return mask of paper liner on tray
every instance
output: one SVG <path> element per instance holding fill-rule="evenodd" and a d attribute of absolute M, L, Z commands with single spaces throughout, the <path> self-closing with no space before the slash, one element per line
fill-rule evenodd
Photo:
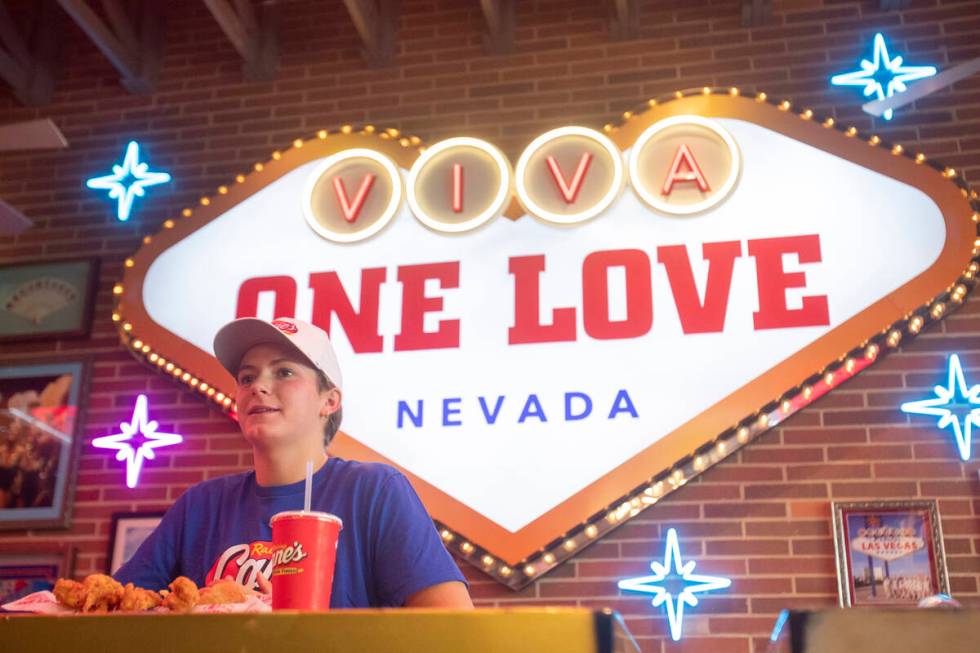
<path fill-rule="evenodd" d="M 79 614 L 78 612 L 60 604 L 51 591 L 39 591 L 0 606 L 5 610 L 13 612 L 25 612 L 37 614 L 62 615 Z M 244 602 L 238 603 L 211 604 L 199 605 L 192 610 L 193 613 L 223 613 L 266 612 L 271 611 L 271 599 L 265 595 L 249 595 Z M 169 609 L 161 606 L 146 612 L 171 613 Z M 124 613 L 121 611 L 113 611 L 117 613 Z"/>

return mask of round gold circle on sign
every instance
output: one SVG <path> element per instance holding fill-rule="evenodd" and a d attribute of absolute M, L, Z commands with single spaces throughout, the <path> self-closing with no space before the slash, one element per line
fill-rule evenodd
<path fill-rule="evenodd" d="M 530 143 L 519 158 L 515 172 L 516 191 L 523 206 L 532 215 L 546 222 L 566 225 L 583 222 L 594 217 L 610 206 L 621 190 L 624 178 L 624 166 L 621 153 L 611 140 L 595 130 L 575 126 L 556 129 L 543 134 Z"/>
<path fill-rule="evenodd" d="M 396 212 L 401 200 L 401 180 L 398 168 L 389 158 L 373 150 L 362 148 L 355 148 L 332 155 L 323 160 L 308 177 L 304 187 L 302 206 L 305 219 L 312 229 L 325 239 L 342 243 L 356 242 L 373 236 L 386 226 Z"/>
<path fill-rule="evenodd" d="M 732 136 L 716 122 L 699 116 L 681 115 L 659 121 L 643 132 L 632 147 L 629 160 L 629 173 L 632 186 L 641 199 L 656 210 L 669 214 L 688 215 L 702 212 L 716 205 L 729 195 L 738 180 L 741 165 L 739 151 Z"/>
<path fill-rule="evenodd" d="M 441 232 L 457 233 L 475 229 L 498 215 L 510 198 L 512 174 L 508 160 L 496 147 L 480 139 L 460 137 L 445 140 L 427 149 L 413 164 L 408 176 L 407 200 L 412 211 L 418 220 L 428 227 Z"/>

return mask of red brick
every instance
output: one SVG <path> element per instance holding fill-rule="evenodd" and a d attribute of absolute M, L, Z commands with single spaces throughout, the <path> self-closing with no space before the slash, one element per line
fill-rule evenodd
<path fill-rule="evenodd" d="M 868 482 L 837 482 L 831 483 L 831 496 L 835 499 L 852 499 L 864 497 L 871 499 L 889 497 L 911 497 L 917 494 L 916 482 L 892 482 L 870 481 Z"/>
<path fill-rule="evenodd" d="M 912 458 L 912 448 L 908 446 L 897 445 L 891 446 L 877 445 L 869 446 L 828 447 L 827 456 L 829 461 L 852 460 L 879 460 L 900 459 L 904 460 Z"/>
<path fill-rule="evenodd" d="M 871 466 L 867 464 L 829 464 L 825 465 L 794 465 L 787 468 L 787 480 L 834 479 L 858 479 L 871 477 Z"/>
<path fill-rule="evenodd" d="M 957 463 L 911 463 L 875 463 L 874 468 L 875 476 L 881 478 L 955 478 L 962 475 L 962 467 Z"/>
<path fill-rule="evenodd" d="M 818 429 L 786 429 L 783 435 L 784 443 L 789 444 L 806 444 L 810 445 L 825 444 L 864 443 L 869 438 L 864 428 L 820 428 Z"/>
<path fill-rule="evenodd" d="M 793 463 L 820 462 L 824 460 L 824 449 L 808 447 L 795 447 L 783 446 L 778 448 L 752 446 L 741 452 L 742 460 L 747 463 L 781 463 L 786 462 Z"/>
<path fill-rule="evenodd" d="M 754 558 L 749 561 L 749 574 L 775 574 L 784 575 L 788 574 L 801 575 L 826 575 L 828 571 L 835 574 L 835 563 L 833 557 L 806 558 L 799 556 L 794 556 L 787 558 Z"/>
<path fill-rule="evenodd" d="M 747 521 L 745 524 L 746 536 L 781 536 L 789 538 L 799 536 L 812 536 L 819 535 L 830 536 L 830 525 L 824 521 L 791 520 L 793 521 Z"/>
<path fill-rule="evenodd" d="M 788 484 L 770 484 L 746 485 L 744 489 L 746 500 L 763 500 L 781 498 L 804 498 L 827 497 L 828 493 L 826 484 L 786 483 Z"/>
<path fill-rule="evenodd" d="M 719 556 L 742 555 L 752 556 L 759 555 L 784 555 L 789 553 L 789 547 L 786 541 L 780 540 L 733 540 L 711 541 L 706 542 L 706 553 L 710 556 Z"/>

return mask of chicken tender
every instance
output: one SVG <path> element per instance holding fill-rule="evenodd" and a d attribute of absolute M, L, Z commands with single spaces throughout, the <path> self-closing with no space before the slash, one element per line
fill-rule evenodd
<path fill-rule="evenodd" d="M 187 577 L 181 576 L 175 579 L 169 586 L 170 591 L 163 600 L 163 605 L 172 611 L 177 612 L 190 612 L 198 602 L 200 597 L 200 593 L 195 583 Z"/>
<path fill-rule="evenodd" d="M 145 611 L 159 606 L 163 600 L 159 593 L 134 586 L 132 583 L 127 583 L 124 587 L 119 609 L 126 611 Z"/>
<path fill-rule="evenodd" d="M 84 602 L 80 609 L 84 612 L 108 612 L 118 607 L 122 599 L 123 593 L 122 585 L 106 574 L 93 574 L 86 577 L 82 583 L 85 594 Z"/>
<path fill-rule="evenodd" d="M 215 582 L 211 585 L 201 590 L 198 604 L 216 604 L 241 603 L 246 600 L 246 593 L 245 588 L 232 579 L 223 579 Z"/>
<path fill-rule="evenodd" d="M 59 578 L 56 582 L 52 592 L 59 603 L 69 608 L 76 610 L 80 610 L 85 602 L 85 590 L 83 584 L 74 580 Z"/>

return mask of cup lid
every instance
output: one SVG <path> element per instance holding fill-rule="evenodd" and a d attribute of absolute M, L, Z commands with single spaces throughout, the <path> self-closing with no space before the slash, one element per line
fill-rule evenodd
<path fill-rule="evenodd" d="M 283 519 L 308 518 L 317 519 L 323 521 L 328 521 L 337 523 L 343 529 L 343 522 L 341 518 L 330 513 L 315 511 L 292 510 L 294 511 L 285 511 L 277 513 L 270 518 L 270 527 L 276 520 Z"/>

